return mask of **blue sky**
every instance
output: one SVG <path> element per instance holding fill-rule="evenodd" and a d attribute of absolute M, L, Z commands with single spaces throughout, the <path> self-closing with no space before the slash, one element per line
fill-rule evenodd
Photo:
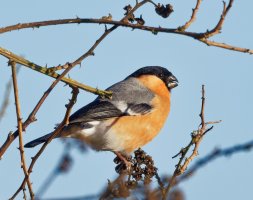
<path fill-rule="evenodd" d="M 119 28 L 105 39 L 95 51 L 95 56 L 87 59 L 82 63 L 82 67 L 77 67 L 70 72 L 71 78 L 86 84 L 103 89 L 124 78 L 138 68 L 149 65 L 160 65 L 168 68 L 178 78 L 180 85 L 173 91 L 171 112 L 169 118 L 160 134 L 150 143 L 144 147 L 145 151 L 153 157 L 160 174 L 171 174 L 178 159 L 170 158 L 189 142 L 191 131 L 196 129 L 200 121 L 198 116 L 201 102 L 201 85 L 206 84 L 206 120 L 224 120 L 213 129 L 206 137 L 198 150 L 201 158 L 216 147 L 225 147 L 252 140 L 252 131 L 253 96 L 251 87 L 253 83 L 252 55 L 245 54 L 207 46 L 188 37 L 160 33 L 156 36 L 148 32 L 123 28 Z M 0 38 L 0 46 L 41 65 L 53 66 L 74 60 L 87 50 L 104 31 L 104 25 L 81 24 L 44 27 L 37 29 L 28 29 L 2 34 Z M 237 154 L 231 157 L 218 159 L 197 172 L 192 178 L 180 185 L 187 199 L 249 199 L 251 195 L 251 185 L 253 164 L 252 160 L 253 152 Z M 120 19 L 124 12 L 122 8 L 129 3 L 133 5 L 135 1 L 115 1 L 111 0 L 103 1 L 96 0 L 90 1 L 52 1 L 46 0 L 42 2 L 9 0 L 1 3 L 0 12 L 0 27 L 25 22 L 78 17 L 83 18 L 98 18 L 112 13 L 113 19 Z M 88 154 L 80 154 L 75 150 L 71 152 L 74 159 L 74 166 L 70 173 L 57 178 L 44 197 L 64 197 L 98 193 L 109 179 L 113 179 L 115 175 L 113 159 L 114 155 L 109 152 L 95 152 L 91 150 Z M 222 34 L 215 36 L 213 40 L 253 49 L 252 29 L 251 22 L 253 1 L 235 1 L 234 5 L 228 15 L 222 30 Z M 47 99 L 37 114 L 38 121 L 27 128 L 24 138 L 25 143 L 53 130 L 55 124 L 62 120 L 65 110 L 65 105 L 70 97 L 70 89 L 60 83 Z M 23 66 L 18 76 L 22 115 L 25 119 L 53 80 Z M 19 186 L 24 175 L 20 167 L 20 158 L 17 149 L 18 144 L 16 140 L 0 162 L 0 182 L 1 188 L 0 199 L 7 199 L 14 193 Z M 147 25 L 161 26 L 173 28 L 183 24 L 189 17 L 196 2 L 193 0 L 187 1 L 160 1 L 160 3 L 171 3 L 174 7 L 175 12 L 167 19 L 163 19 L 156 15 L 152 6 L 147 5 L 137 11 L 137 16 L 142 13 Z M 47 176 L 54 168 L 63 150 L 63 146 L 58 139 L 51 143 L 37 162 L 31 177 L 35 191 L 39 188 Z M 213 27 L 219 18 L 222 10 L 222 0 L 203 1 L 196 22 L 190 27 L 189 31 L 202 32 Z M 0 144 L 4 141 L 9 131 L 15 130 L 16 122 L 14 101 L 12 97 L 5 119 L 0 124 Z M 1 82 L 0 89 L 1 95 L 10 76 L 10 69 L 5 58 L 0 57 L 0 76 Z M 95 96 L 86 92 L 80 92 L 74 111 L 93 100 Z M 38 151 L 37 148 L 26 150 L 27 162 Z"/>

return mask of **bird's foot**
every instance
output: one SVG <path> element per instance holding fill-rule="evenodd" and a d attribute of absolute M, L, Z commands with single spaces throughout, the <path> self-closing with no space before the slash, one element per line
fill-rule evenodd
<path fill-rule="evenodd" d="M 118 152 L 114 152 L 117 156 L 114 160 L 115 163 L 118 164 L 115 169 L 117 173 L 121 173 L 122 171 L 127 170 L 127 172 L 130 172 L 132 167 L 131 156 L 127 157 L 128 156 L 121 154 L 123 153 Z"/>

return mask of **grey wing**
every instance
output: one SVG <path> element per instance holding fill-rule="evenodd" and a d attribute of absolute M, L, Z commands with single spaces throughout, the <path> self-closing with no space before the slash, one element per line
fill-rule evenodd
<path fill-rule="evenodd" d="M 96 100 L 91 103 L 75 112 L 74 114 L 70 116 L 69 121 L 70 124 L 77 123 L 85 123 L 93 121 L 100 121 L 111 118 L 115 118 L 124 116 L 137 115 L 143 115 L 150 112 L 152 110 L 152 106 L 149 105 L 144 103 L 138 104 L 124 104 L 124 106 L 120 103 L 112 103 L 108 101 L 102 101 Z"/>
<path fill-rule="evenodd" d="M 154 96 L 152 92 L 146 88 L 139 84 L 138 80 L 132 78 L 126 79 L 108 88 L 113 94 L 111 99 L 103 99 L 99 98 L 99 97 L 89 104 L 85 106 L 77 111 L 69 118 L 70 124 L 77 123 L 82 123 L 84 127 L 90 128 L 93 121 L 101 121 L 107 119 L 133 115 L 143 115 L 148 113 L 152 111 L 152 107 L 150 103 Z"/>
<path fill-rule="evenodd" d="M 73 123 L 81 122 L 83 123 L 93 121 L 99 121 L 110 118 L 119 117 L 124 115 L 124 113 L 122 112 L 116 107 L 111 103 L 108 101 L 101 101 L 98 99 L 96 99 L 96 100 L 87 105 L 80 109 L 70 116 L 69 120 L 70 124 Z"/>
<path fill-rule="evenodd" d="M 143 115 L 148 113 L 151 112 L 152 108 L 152 106 L 148 104 L 144 103 L 139 103 L 141 104 L 132 104 L 131 106 L 131 104 L 127 107 L 129 107 L 128 109 L 128 113 L 132 115 Z"/>
<path fill-rule="evenodd" d="M 113 92 L 112 97 L 112 102 L 115 101 L 123 101 L 127 104 L 145 104 L 150 105 L 151 102 L 155 95 L 154 95 L 152 91 L 145 87 L 139 82 L 137 78 L 130 77 L 132 78 L 128 78 L 118 83 L 113 85 L 107 89 Z"/>

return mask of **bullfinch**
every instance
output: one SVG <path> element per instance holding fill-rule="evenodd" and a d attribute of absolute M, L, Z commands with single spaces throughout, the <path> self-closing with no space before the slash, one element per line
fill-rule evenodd
<path fill-rule="evenodd" d="M 107 98 L 97 97 L 95 100 L 78 110 L 69 117 L 69 124 L 64 127 L 57 137 L 77 138 L 84 142 L 94 149 L 101 151 L 113 151 L 118 157 L 124 161 L 124 155 L 128 155 L 136 149 L 148 143 L 159 133 L 165 122 L 170 111 L 170 102 L 171 90 L 178 85 L 178 80 L 172 73 L 165 68 L 158 66 L 148 66 L 139 69 L 121 81 L 106 89 L 112 92 L 112 98 Z M 50 137 L 52 132 L 26 144 L 25 147 L 29 148 L 45 142 Z"/>

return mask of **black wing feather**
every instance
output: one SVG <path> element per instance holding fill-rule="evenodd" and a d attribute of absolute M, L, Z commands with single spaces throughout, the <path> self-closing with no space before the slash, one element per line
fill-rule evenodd
<path fill-rule="evenodd" d="M 131 112 L 132 113 L 136 113 L 136 115 L 140 115 L 141 113 L 141 115 L 149 113 L 152 109 L 152 106 L 148 104 L 144 103 L 139 103 L 141 104 L 134 104 L 130 105 L 132 104 L 129 105 L 129 109 Z"/>
<path fill-rule="evenodd" d="M 119 117 L 125 115 L 125 113 L 123 113 L 116 107 L 111 103 L 108 101 L 102 101 L 97 99 L 97 100 L 94 101 L 75 112 L 74 114 L 70 116 L 70 120 L 69 118 L 70 123 L 83 122 L 87 122 L 95 120 L 101 120 L 115 117 Z"/>
<path fill-rule="evenodd" d="M 128 104 L 128 106 L 126 110 L 122 111 L 118 108 L 112 103 L 108 101 L 104 101 L 98 99 L 94 101 L 75 112 L 73 115 L 71 115 L 69 120 L 71 125 L 71 123 L 78 123 L 80 123 L 78 122 L 84 123 L 92 121 L 100 121 L 106 119 L 125 116 L 130 115 L 143 115 L 148 113 L 152 110 L 152 106 L 148 104 L 144 103 L 136 104 Z"/>

